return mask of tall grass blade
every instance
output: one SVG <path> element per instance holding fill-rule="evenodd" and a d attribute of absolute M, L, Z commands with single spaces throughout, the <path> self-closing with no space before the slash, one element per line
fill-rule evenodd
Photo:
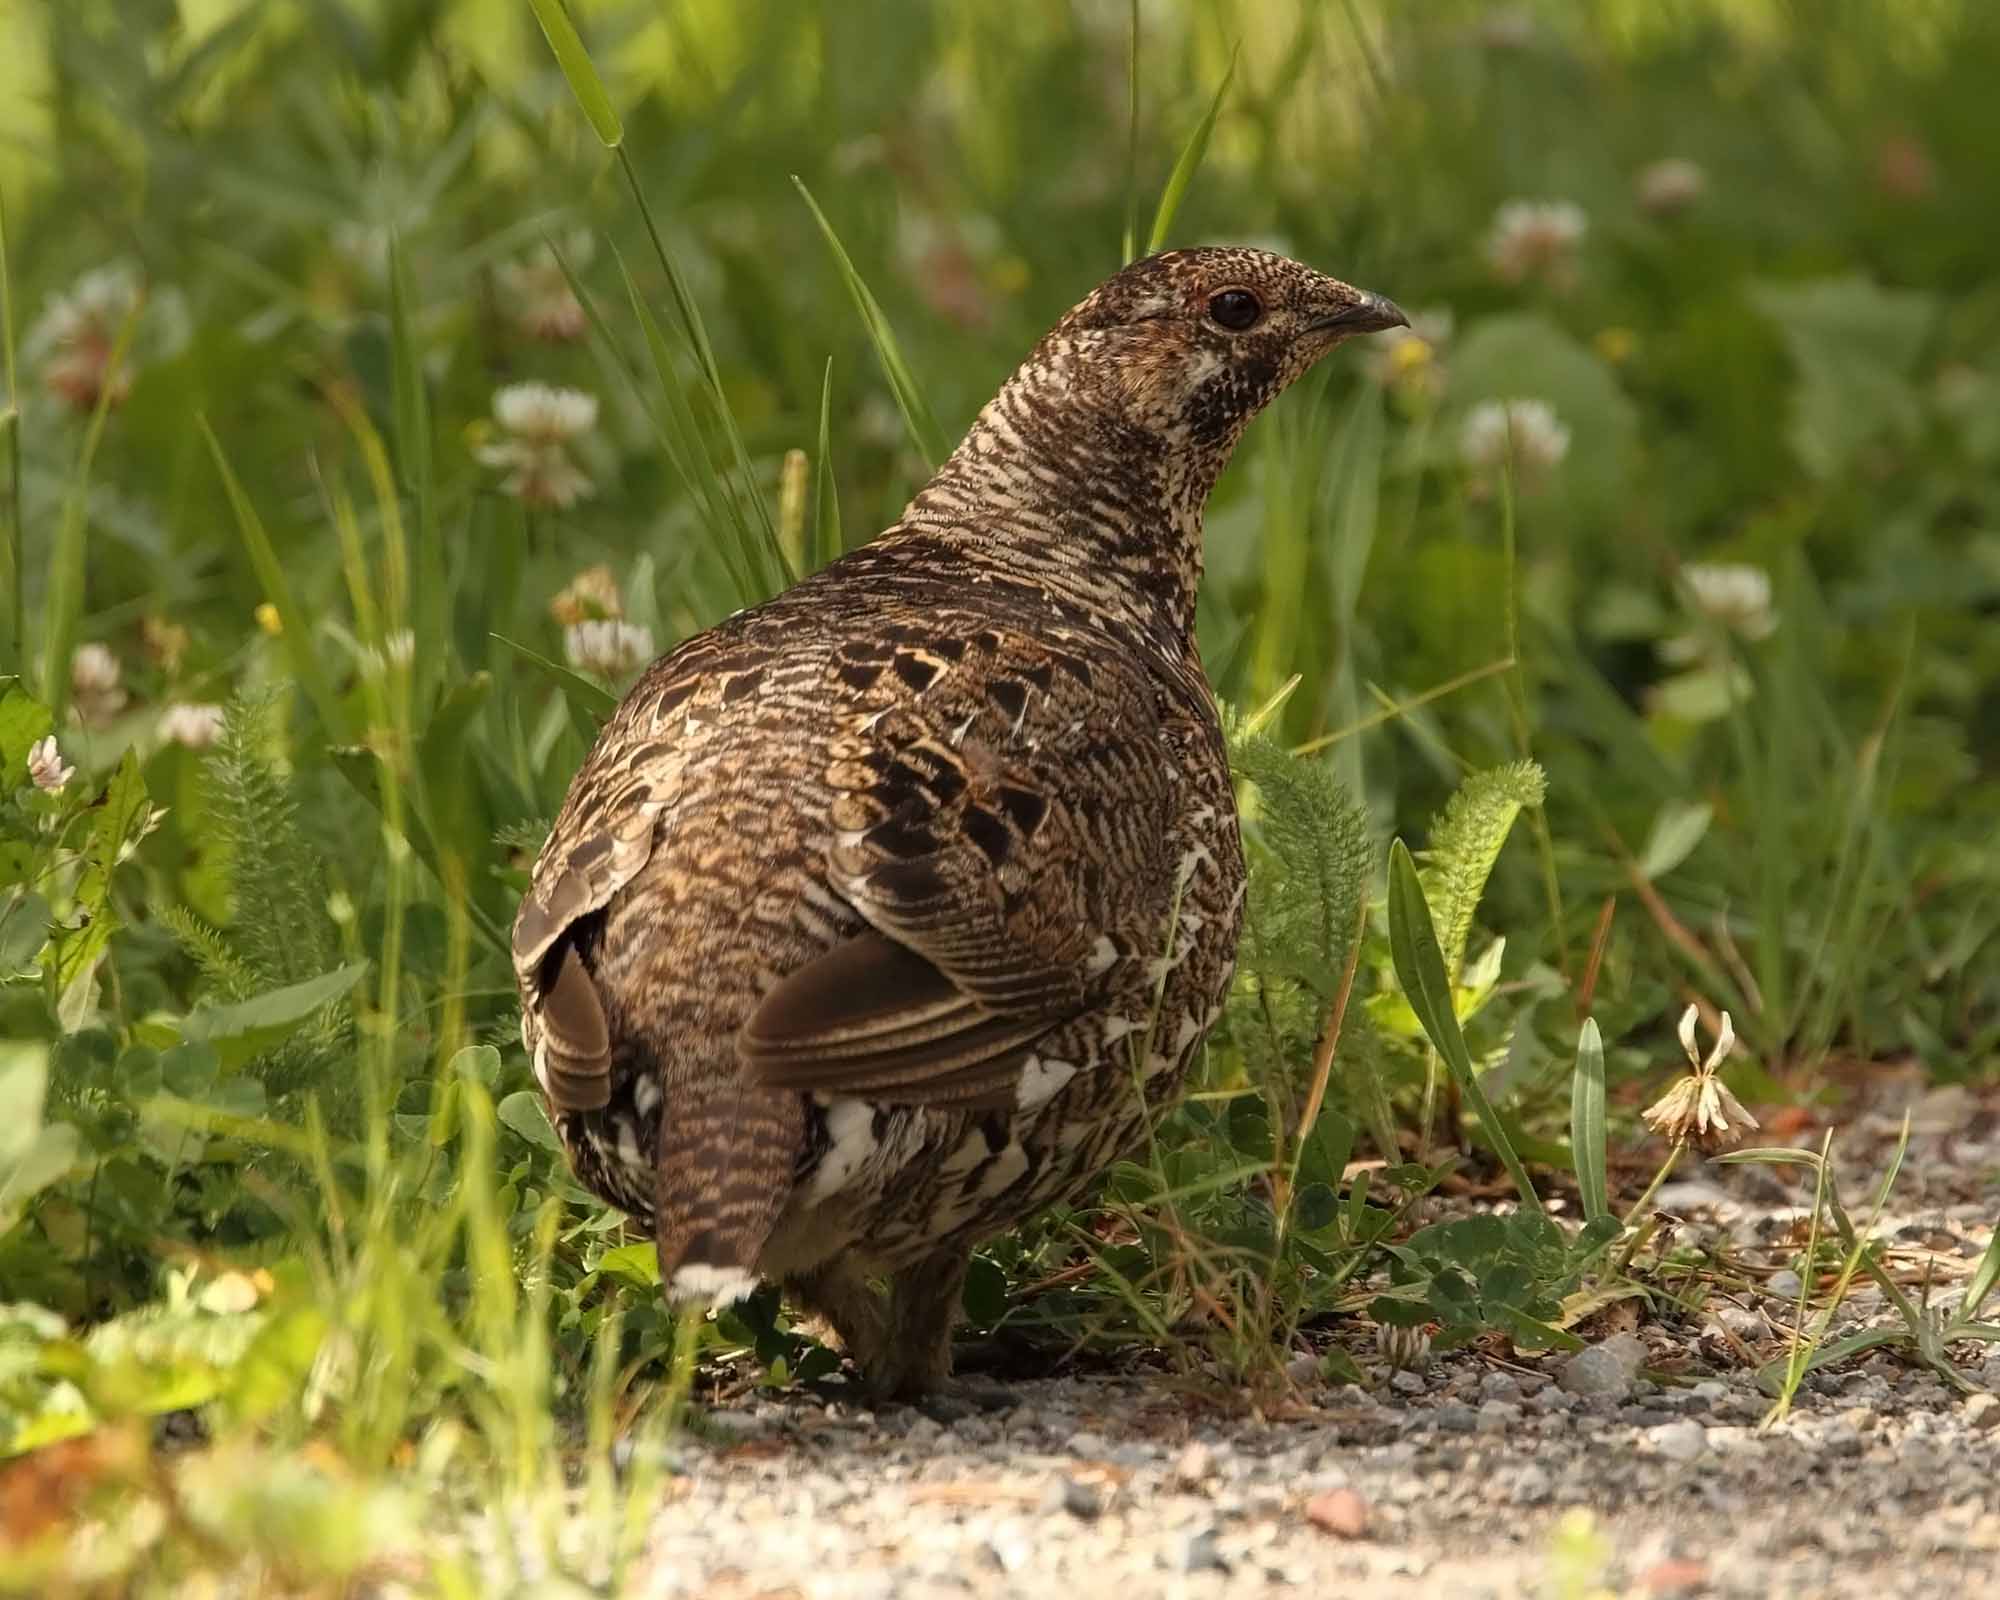
<path fill-rule="evenodd" d="M 570 89 L 600 142 L 610 149 L 619 149 L 623 137 L 622 122 L 561 0 L 530 0 L 530 5 Z"/>
<path fill-rule="evenodd" d="M 1442 951 L 1415 864 L 1406 846 L 1398 839 L 1392 843 L 1389 864 L 1388 908 L 1393 967 L 1411 1008 L 1478 1117 L 1482 1130 L 1512 1178 L 1524 1209 L 1540 1214 L 1543 1209 L 1526 1171 L 1480 1083 L 1457 1020 Z"/>
<path fill-rule="evenodd" d="M 5 382 L 4 406 L 0 406 L 0 433 L 4 433 L 8 475 L 4 501 L 6 526 L 0 533 L 0 592 L 6 596 L 0 615 L 0 663 L 24 662 L 27 647 L 24 549 L 24 532 L 21 503 L 21 397 L 19 388 L 4 193 L 0 193 L 0 380 Z"/>
<path fill-rule="evenodd" d="M 640 324 L 664 410 L 653 413 L 662 442 L 687 487 L 700 503 L 716 551 L 726 565 L 741 603 L 750 604 L 781 587 L 760 557 L 758 541 L 749 526 L 737 490 L 710 458 L 699 422 L 680 379 L 664 335 L 621 258 L 619 264 L 634 317 Z M 783 574 L 783 560 L 773 527 L 768 554 L 777 574 Z"/>
<path fill-rule="evenodd" d="M 1604 1052 L 1600 1032 L 1594 1018 L 1586 1018 L 1581 1027 L 1572 1082 L 1571 1133 L 1573 1167 L 1586 1222 L 1609 1215 L 1606 1157 L 1606 1098 Z"/>
<path fill-rule="evenodd" d="M 1505 679 L 1508 707 L 1518 755 L 1525 760 L 1533 756 L 1532 724 L 1519 627 L 1519 582 L 1514 441 L 1512 435 L 1512 416 L 1509 412 L 1507 450 L 1500 481 L 1504 581 L 1503 610 L 1506 654 L 1513 664 Z M 1530 820 L 1550 923 L 1549 934 L 1559 969 L 1566 978 L 1571 977 L 1561 891 L 1556 868 L 1552 834 L 1544 805 L 1538 802 L 1530 808 Z"/>
<path fill-rule="evenodd" d="M 802 180 L 795 175 L 792 180 L 811 212 L 832 253 L 873 344 L 911 438 L 927 467 L 933 467 L 943 458 L 942 433 L 909 368 L 886 317 L 815 198 Z"/>
<path fill-rule="evenodd" d="M 390 289 L 395 451 L 402 482 L 413 499 L 415 539 L 411 621 L 419 647 L 412 659 L 420 704 L 427 684 L 443 671 L 451 653 L 447 568 L 437 514 L 428 396 L 422 368 L 422 353 L 412 325 L 407 257 L 398 238 L 390 243 Z"/>
<path fill-rule="evenodd" d="M 816 570 L 844 553 L 844 536 L 831 450 L 831 410 L 832 360 L 829 356 L 825 367 L 818 421 L 812 569 Z"/>
<path fill-rule="evenodd" d="M 51 556 L 45 603 L 41 692 L 58 726 L 62 725 L 71 695 L 70 660 L 83 607 L 89 496 L 93 469 L 116 384 L 138 324 L 143 298 L 127 313 L 111 351 L 65 502 L 56 547 Z"/>
<path fill-rule="evenodd" d="M 1203 162 L 1218 116 L 1234 78 L 1240 54 L 1240 43 L 1232 52 L 1230 64 L 1203 117 L 1181 152 L 1160 198 L 1148 237 L 1147 254 L 1155 253 L 1164 248 L 1186 191 Z"/>
<path fill-rule="evenodd" d="M 1138 203 L 1139 83 L 1140 13 L 1139 0 L 1130 0 L 1128 11 L 1128 70 L 1127 77 L 1128 105 L 1126 203 L 1121 242 L 1121 261 L 1128 264 L 1135 259 L 1137 246 Z"/>

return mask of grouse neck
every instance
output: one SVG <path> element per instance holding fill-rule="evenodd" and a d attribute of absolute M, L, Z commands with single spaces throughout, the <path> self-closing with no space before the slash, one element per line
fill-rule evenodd
<path fill-rule="evenodd" d="M 1171 652 L 1191 653 L 1202 562 L 1202 512 L 1235 439 L 1198 441 L 1170 420 L 1135 413 L 1133 398 L 1099 352 L 1055 339 L 1045 341 L 976 419 L 968 435 L 904 512 L 903 527 L 942 539 L 970 562 L 1037 585 L 1068 604 L 1145 633 Z"/>

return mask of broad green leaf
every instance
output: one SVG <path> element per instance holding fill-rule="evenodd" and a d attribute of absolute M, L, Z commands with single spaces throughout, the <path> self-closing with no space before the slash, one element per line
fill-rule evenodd
<path fill-rule="evenodd" d="M 657 1288 L 660 1282 L 657 1247 L 650 1243 L 635 1243 L 616 1247 L 607 1251 L 597 1264 L 596 1271 L 643 1289 Z"/>
<path fill-rule="evenodd" d="M 1002 1268 L 984 1254 L 975 1254 L 969 1264 L 961 1299 L 966 1322 L 975 1327 L 991 1328 L 1005 1316 L 1009 1303 L 1007 1275 Z"/>
<path fill-rule="evenodd" d="M 190 1042 L 213 1044 L 225 1068 L 231 1070 L 280 1043 L 328 1005 L 346 996 L 369 970 L 367 961 L 348 964 L 315 978 L 282 987 L 244 1001 L 196 1008 L 182 1023 L 183 1038 Z"/>
<path fill-rule="evenodd" d="M 540 1095 L 532 1091 L 523 1090 L 511 1093 L 500 1100 L 495 1113 L 501 1123 L 531 1143 L 553 1154 L 563 1154 L 561 1142 L 550 1122 Z"/>
<path fill-rule="evenodd" d="M 1638 869 L 1649 881 L 1658 879 L 1675 869 L 1690 856 L 1706 835 L 1713 817 L 1713 807 L 1704 802 L 1668 801 L 1656 816 L 1638 860 Z"/>
<path fill-rule="evenodd" d="M 33 1195 L 61 1178 L 75 1161 L 77 1147 L 77 1131 L 66 1123 L 42 1124 L 48 1073 L 47 1049 L 42 1044 L 0 1043 L 0 1237 L 10 1231 Z"/>
<path fill-rule="evenodd" d="M 18 678 L 0 679 L 0 795 L 18 788 L 28 782 L 27 757 L 32 746 L 53 729 L 53 718 L 49 709 L 29 693 Z"/>
<path fill-rule="evenodd" d="M 152 814 L 135 750 L 127 749 L 97 806 L 84 852 L 86 864 L 75 891 L 74 914 L 82 924 L 56 938 L 55 981 L 66 1023 L 73 1023 L 76 1001 L 87 989 L 89 978 L 119 922 L 111 903 L 111 877 L 119 863 L 144 834 Z"/>
<path fill-rule="evenodd" d="M 31 890 L 16 888 L 0 894 L 0 981 L 27 970 L 48 940 L 51 909 L 44 896 Z"/>
<path fill-rule="evenodd" d="M 261 1422 L 298 1403 L 321 1348 L 328 1326 L 325 1315 L 315 1306 L 300 1303 L 279 1312 L 267 1319 L 229 1374 L 224 1398 L 236 1420 L 252 1423 Z"/>

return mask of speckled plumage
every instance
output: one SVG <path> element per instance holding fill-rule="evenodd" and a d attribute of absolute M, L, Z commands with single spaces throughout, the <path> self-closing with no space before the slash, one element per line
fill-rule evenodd
<path fill-rule="evenodd" d="M 1233 967 L 1244 873 L 1218 713 L 1193 644 L 1204 501 L 1250 417 L 1342 337 L 1403 320 L 1391 304 L 1264 251 L 1206 248 L 1150 257 L 1107 280 L 1044 338 L 894 528 L 775 599 L 688 640 L 650 667 L 600 732 L 543 849 L 514 931 L 525 1040 L 578 1177 L 604 1198 L 653 1224 L 670 1294 L 720 1303 L 776 1279 L 828 1317 L 873 1384 L 898 1393 L 930 1387 L 948 1372 L 950 1324 L 970 1248 L 982 1238 L 1079 1189 L 1140 1134 L 1147 1102 L 1168 1102 L 1223 1002 Z"/>

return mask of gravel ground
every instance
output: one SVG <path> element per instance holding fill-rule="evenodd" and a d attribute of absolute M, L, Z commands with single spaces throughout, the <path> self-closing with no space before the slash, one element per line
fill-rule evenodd
<path fill-rule="evenodd" d="M 1855 1595 L 1944 1592 L 2000 1595 L 2000 1398 L 1964 1392 L 1880 1351 L 1810 1378 L 1791 1417 L 1769 1429 L 1750 1363 L 1777 1351 L 1790 1313 L 1805 1180 L 1781 1169 L 1704 1166 L 1660 1194 L 1682 1243 L 1699 1242 L 1760 1288 L 1711 1298 L 1696 1317 L 1641 1322 L 1633 1301 L 1585 1333 L 1596 1341 L 1578 1356 L 1457 1351 L 1416 1374 L 1366 1361 L 1367 1387 L 1306 1381 L 1269 1416 L 1162 1374 L 1053 1376 L 928 1405 L 871 1411 L 799 1392 L 711 1410 L 700 1438 L 680 1445 L 640 1594 L 728 1600 L 936 1600 L 1019 1595 L 1231 1596 L 1299 1586 L 1332 1593 L 1366 1585 L 1371 1595 Z M 1948 1305 L 1990 1236 L 2000 1119 L 1959 1090 L 1912 1092 L 1852 1118 L 1837 1145 L 1850 1209 L 1862 1215 L 1906 1107 L 1917 1130 L 1891 1209 L 1876 1224 L 1900 1280 Z M 1973 1382 L 2000 1391 L 2000 1347 L 1965 1344 L 1956 1351 Z M 1883 1321 L 1883 1303 L 1871 1288 L 1849 1302 L 1841 1331 Z M 1353 1328 L 1333 1330 L 1353 1350 L 1367 1352 Z"/>

